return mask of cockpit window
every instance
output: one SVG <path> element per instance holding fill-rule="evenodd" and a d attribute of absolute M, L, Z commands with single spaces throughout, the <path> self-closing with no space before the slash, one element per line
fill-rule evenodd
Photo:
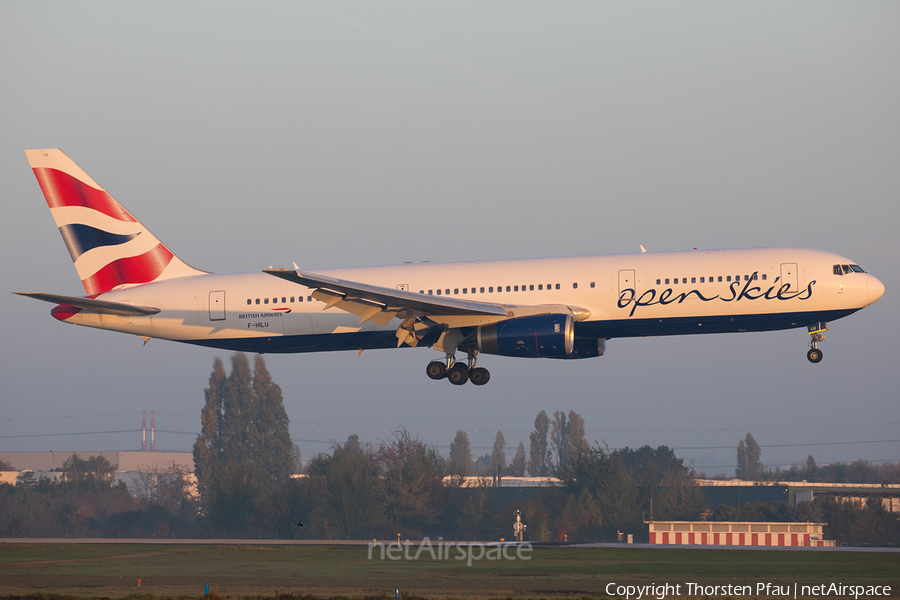
<path fill-rule="evenodd" d="M 848 266 L 854 271 L 852 272 L 861 273 L 865 273 L 865 271 L 858 265 L 853 264 Z"/>
<path fill-rule="evenodd" d="M 840 264 L 833 266 L 833 271 L 834 275 L 843 275 L 843 271 Z"/>
<path fill-rule="evenodd" d="M 848 265 L 841 265 L 843 269 L 844 274 L 847 274 L 851 272 L 850 266 Z"/>

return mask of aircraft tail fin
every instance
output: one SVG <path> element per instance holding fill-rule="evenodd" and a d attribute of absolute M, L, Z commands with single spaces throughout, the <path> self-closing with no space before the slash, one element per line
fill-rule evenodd
<path fill-rule="evenodd" d="M 122 286 L 147 283 L 172 278 L 205 273 L 184 263 L 82 169 L 60 149 L 33 149 L 25 152 L 88 295 L 100 294 Z"/>

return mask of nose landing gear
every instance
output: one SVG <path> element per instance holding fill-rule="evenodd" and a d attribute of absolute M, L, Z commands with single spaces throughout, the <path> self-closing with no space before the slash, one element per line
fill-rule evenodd
<path fill-rule="evenodd" d="M 818 347 L 818 343 L 826 341 L 821 332 L 827 331 L 827 323 L 822 322 L 818 322 L 808 326 L 808 332 L 811 337 L 809 344 L 810 349 L 807 353 L 808 360 L 812 363 L 819 363 L 823 357 L 823 352 Z"/>

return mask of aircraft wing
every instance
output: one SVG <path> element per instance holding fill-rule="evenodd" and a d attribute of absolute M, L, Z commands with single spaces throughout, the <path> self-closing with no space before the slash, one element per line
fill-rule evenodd
<path fill-rule="evenodd" d="M 146 316 L 160 313 L 160 308 L 147 307 L 80 297 L 72 297 L 45 293 L 25 292 L 13 292 L 16 294 L 56 304 L 71 306 L 92 312 L 128 316 Z"/>
<path fill-rule="evenodd" d="M 398 346 L 405 343 L 415 347 L 429 330 L 439 329 L 446 334 L 449 330 L 490 324 L 521 316 L 539 314 L 572 314 L 577 321 L 588 318 L 590 313 L 584 309 L 560 305 L 505 305 L 417 293 L 335 278 L 315 273 L 302 271 L 294 265 L 296 269 L 263 269 L 265 273 L 314 289 L 312 297 L 326 304 L 326 309 L 334 307 L 360 317 L 360 323 L 371 321 L 386 327 L 394 317 L 403 320 L 397 330 Z"/>
<path fill-rule="evenodd" d="M 464 300 L 453 298 L 422 294 L 334 278 L 318 274 L 288 269 L 263 269 L 265 273 L 315 289 L 313 297 L 326 303 L 329 309 L 333 306 L 363 317 L 363 321 L 371 320 L 385 326 L 394 316 L 473 317 L 492 317 L 491 321 L 501 320 L 511 316 L 506 308 L 498 304 Z"/>

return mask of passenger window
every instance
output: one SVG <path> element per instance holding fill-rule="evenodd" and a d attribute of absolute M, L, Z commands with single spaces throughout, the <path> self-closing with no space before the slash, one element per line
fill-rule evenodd
<path fill-rule="evenodd" d="M 758 280 L 758 274 L 756 273 L 754 273 L 752 277 L 754 281 Z"/>
<path fill-rule="evenodd" d="M 251 299 L 247 299 L 247 304 L 250 305 L 251 303 Z"/>
<path fill-rule="evenodd" d="M 560 289 L 560 285 L 558 282 L 555 287 L 555 289 L 559 290 Z"/>
<path fill-rule="evenodd" d="M 577 289 L 578 285 L 577 282 L 574 282 L 573 285 L 573 289 Z"/>
<path fill-rule="evenodd" d="M 488 293 L 493 293 L 494 289 L 492 286 L 489 286 L 488 289 Z"/>
<path fill-rule="evenodd" d="M 535 285 L 531 284 L 529 286 L 529 291 L 534 291 L 534 286 Z"/>
<path fill-rule="evenodd" d="M 445 291 L 445 295 L 450 295 L 450 289 L 446 289 Z"/>
<path fill-rule="evenodd" d="M 437 295 L 441 295 L 441 290 L 439 289 L 437 289 Z"/>
<path fill-rule="evenodd" d="M 667 285 L 671 282 L 670 281 L 667 277 L 665 280 L 665 284 Z"/>
<path fill-rule="evenodd" d="M 595 288 L 595 282 L 591 282 L 590 285 L 591 288 Z"/>
<path fill-rule="evenodd" d="M 432 290 L 428 290 L 428 295 L 433 295 L 433 291 Z"/>
<path fill-rule="evenodd" d="M 749 276 L 745 274 L 744 277 L 744 281 L 748 281 L 749 280 Z"/>
<path fill-rule="evenodd" d="M 303 302 L 304 299 L 301 295 L 299 298 L 298 296 L 298 301 L 301 302 Z"/>
<path fill-rule="evenodd" d="M 286 297 L 282 297 L 282 304 L 285 304 L 286 302 Z"/>
<path fill-rule="evenodd" d="M 700 283 L 705 283 L 705 278 L 703 277 L 700 278 Z"/>
<path fill-rule="evenodd" d="M 661 280 L 659 279 L 657 279 L 656 282 L 657 285 L 660 285 L 661 284 Z"/>
<path fill-rule="evenodd" d="M 722 276 L 718 276 L 718 282 L 722 282 L 723 279 Z"/>
<path fill-rule="evenodd" d="M 457 288 L 455 289 L 454 290 L 454 295 L 458 295 L 459 293 L 459 289 Z"/>
<path fill-rule="evenodd" d="M 485 292 L 485 288 L 483 287 L 480 288 L 480 293 L 484 293 Z"/>
<path fill-rule="evenodd" d="M 269 298 L 265 298 L 264 300 L 264 304 L 269 304 Z"/>
<path fill-rule="evenodd" d="M 691 283 L 696 283 L 696 277 L 692 277 L 691 279 Z"/>
<path fill-rule="evenodd" d="M 308 296 L 307 299 L 307 301 L 312 302 L 313 299 L 312 296 Z"/>
<path fill-rule="evenodd" d="M 510 286 L 506 286 L 506 291 L 509 292 L 511 291 L 511 287 Z"/>
<path fill-rule="evenodd" d="M 467 293 L 467 288 L 463 288 L 462 290 L 464 295 L 465 294 Z"/>
<path fill-rule="evenodd" d="M 726 277 L 726 281 L 729 282 L 731 281 L 731 277 L 730 275 Z"/>
<path fill-rule="evenodd" d="M 254 300 L 257 305 L 260 304 L 260 299 L 258 298 Z"/>
<path fill-rule="evenodd" d="M 539 284 L 538 287 L 538 291 L 543 290 L 543 284 Z"/>
<path fill-rule="evenodd" d="M 762 280 L 766 281 L 765 280 L 767 279 L 767 275 L 765 274 L 762 275 Z"/>
<path fill-rule="evenodd" d="M 290 302 L 293 303 L 295 302 L 295 297 L 290 297 Z"/>
<path fill-rule="evenodd" d="M 519 291 L 519 286 L 517 285 L 515 286 L 514 287 L 514 291 L 517 292 Z"/>

